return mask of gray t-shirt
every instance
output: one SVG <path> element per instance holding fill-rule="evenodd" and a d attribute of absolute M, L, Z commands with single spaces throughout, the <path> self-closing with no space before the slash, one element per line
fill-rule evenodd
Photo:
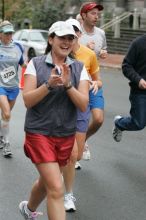
<path fill-rule="evenodd" d="M 92 33 L 87 33 L 84 29 L 82 26 L 82 34 L 79 40 L 81 44 L 85 45 L 86 47 L 89 42 L 94 42 L 95 44 L 95 50 L 94 50 L 97 56 L 98 57 L 100 53 L 101 49 L 105 49 L 106 51 L 107 47 L 106 38 L 104 30 L 101 29 L 97 27 L 94 27 L 94 32 Z"/>
<path fill-rule="evenodd" d="M 19 83 L 18 72 L 18 66 L 23 64 L 23 55 L 21 47 L 16 43 L 13 42 L 8 45 L 4 45 L 0 43 L 0 87 L 11 88 L 13 88 L 18 87 Z"/>

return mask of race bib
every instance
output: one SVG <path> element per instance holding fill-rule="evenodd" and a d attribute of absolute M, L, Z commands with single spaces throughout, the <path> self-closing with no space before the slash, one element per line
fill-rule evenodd
<path fill-rule="evenodd" d="M 13 66 L 9 66 L 11 67 L 6 68 L 1 72 L 0 73 L 2 79 L 4 83 L 6 83 L 10 81 L 10 80 L 16 76 L 16 72 L 14 67 Z"/>

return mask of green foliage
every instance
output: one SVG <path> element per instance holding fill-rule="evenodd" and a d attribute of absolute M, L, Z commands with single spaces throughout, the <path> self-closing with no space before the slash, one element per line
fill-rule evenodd
<path fill-rule="evenodd" d="M 81 4 L 85 1 L 83 0 L 71 0 L 70 3 L 73 7 L 73 5 L 78 5 L 80 8 Z"/>
<path fill-rule="evenodd" d="M 36 28 L 48 29 L 49 26 L 54 22 L 58 20 L 64 20 L 66 18 L 65 11 L 66 1 L 63 1 L 60 3 L 53 4 L 52 2 L 54 1 L 50 1 L 50 4 L 47 5 L 47 7 L 44 7 L 44 5 L 41 5 L 39 9 L 33 13 L 32 24 L 33 22 L 33 27 Z"/>
<path fill-rule="evenodd" d="M 47 29 L 54 22 L 58 20 L 65 20 L 66 18 L 66 10 L 68 5 L 70 5 L 70 1 L 68 0 L 17 0 L 6 0 L 4 1 L 5 11 L 5 19 L 9 20 L 15 25 L 16 29 L 24 27 L 24 23 L 27 19 L 28 23 L 30 20 L 30 25 L 32 28 L 36 28 Z M 2 15 L 2 3 L 0 0 L 0 19 Z"/>

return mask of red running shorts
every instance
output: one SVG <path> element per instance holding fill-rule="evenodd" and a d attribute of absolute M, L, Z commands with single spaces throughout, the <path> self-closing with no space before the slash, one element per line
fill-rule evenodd
<path fill-rule="evenodd" d="M 26 156 L 30 158 L 32 162 L 36 164 L 52 162 L 58 162 L 60 166 L 64 166 L 67 164 L 68 160 L 70 157 L 73 146 L 74 145 L 75 135 L 64 137 L 50 137 L 46 135 L 29 133 L 26 133 L 25 141 L 24 145 L 24 149 Z"/>

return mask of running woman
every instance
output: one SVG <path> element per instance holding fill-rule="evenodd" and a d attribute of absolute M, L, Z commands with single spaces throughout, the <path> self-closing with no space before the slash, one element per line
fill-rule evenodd
<path fill-rule="evenodd" d="M 1 31 L 0 52 L 0 107 L 1 111 L 0 130 L 0 146 L 1 150 L 3 147 L 3 156 L 6 157 L 10 157 L 12 156 L 12 152 L 10 147 L 9 136 L 9 127 L 11 116 L 11 111 L 15 105 L 16 99 L 19 93 L 19 89 L 18 84 L 19 86 L 18 69 L 19 65 L 23 66 L 24 64 L 23 56 L 23 52 L 21 46 L 17 44 L 12 41 L 12 35 L 14 31 L 14 27 L 11 23 L 7 21 L 3 21 L 1 24 Z"/>

